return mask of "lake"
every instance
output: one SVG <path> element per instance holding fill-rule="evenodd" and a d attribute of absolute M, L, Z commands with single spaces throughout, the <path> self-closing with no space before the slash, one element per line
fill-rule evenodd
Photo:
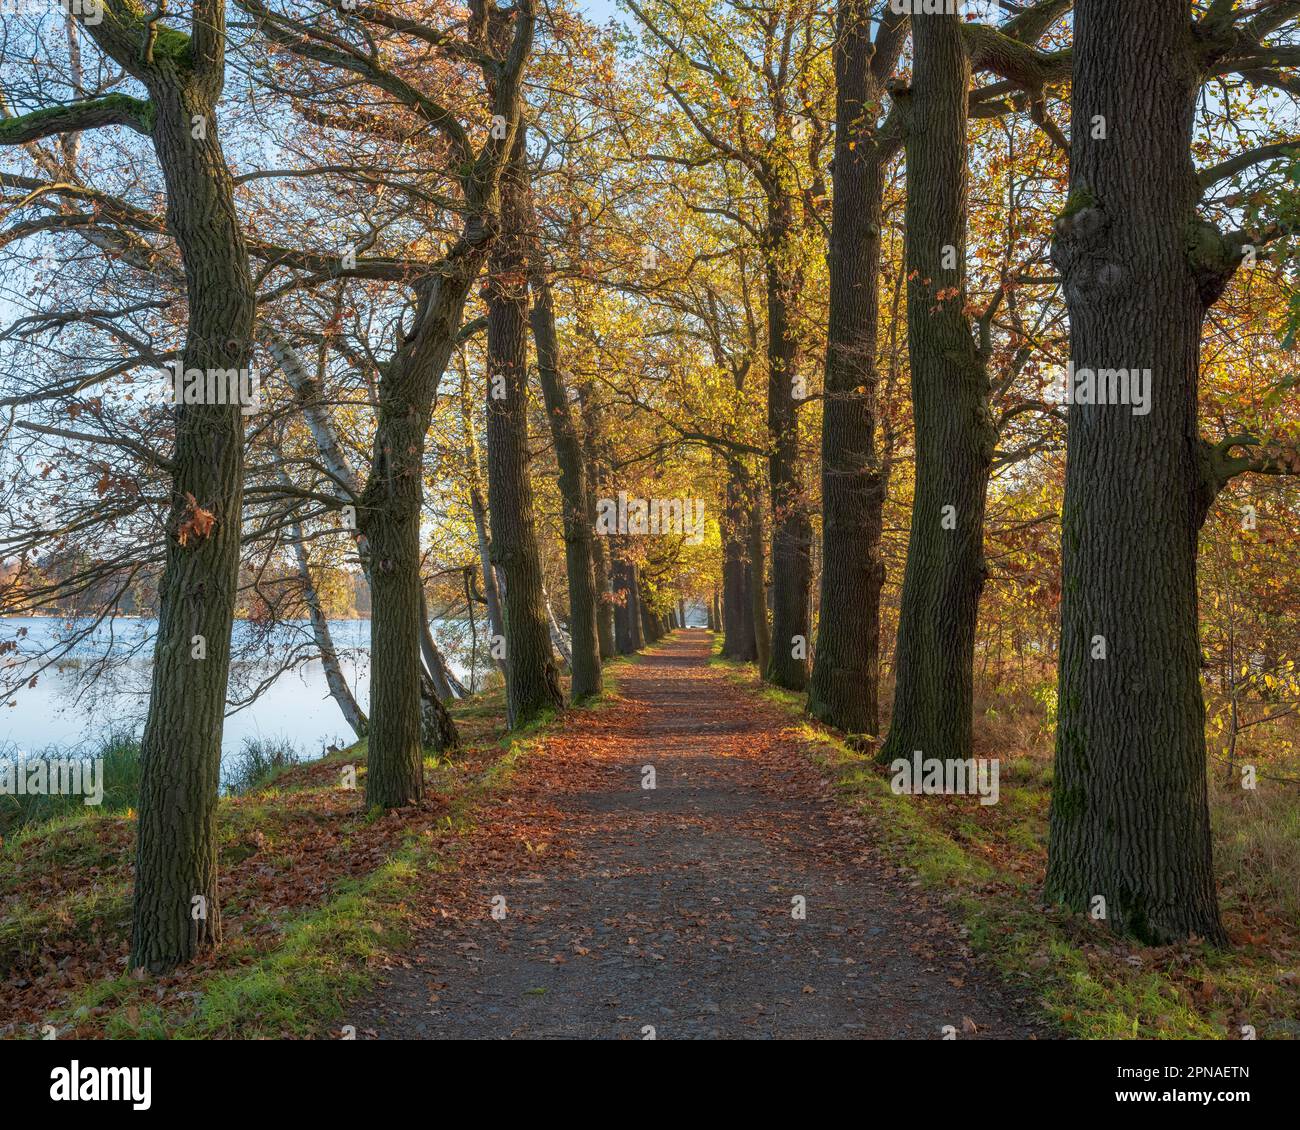
<path fill-rule="evenodd" d="M 146 709 L 155 619 L 118 618 L 101 624 L 69 653 L 74 664 L 59 672 L 47 668 L 33 688 L 25 687 L 0 706 L 0 751 L 33 753 L 54 748 L 75 752 L 83 743 L 92 747 L 112 728 L 140 730 Z M 349 745 L 354 737 L 329 693 L 320 660 L 312 659 L 280 675 L 252 704 L 226 716 L 222 739 L 223 757 L 239 749 L 245 738 L 287 739 L 304 756 L 317 756 L 328 744 Z M 256 683 L 274 668 L 264 656 L 282 654 L 290 648 L 308 649 L 311 629 L 306 621 L 282 623 L 270 631 L 236 620 L 233 639 L 237 649 L 242 644 L 253 652 L 250 661 L 231 677 Z M 345 675 L 362 709 L 369 707 L 369 620 L 341 620 L 329 624 Z M 69 622 L 58 618 L 0 618 L 0 642 L 17 639 L 20 653 L 29 656 L 65 635 Z M 95 686 L 85 686 L 87 672 L 107 660 L 110 668 Z M 452 669 L 464 681 L 468 672 L 449 659 Z"/>

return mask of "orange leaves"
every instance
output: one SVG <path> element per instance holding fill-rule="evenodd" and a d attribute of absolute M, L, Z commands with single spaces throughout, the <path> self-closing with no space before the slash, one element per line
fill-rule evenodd
<path fill-rule="evenodd" d="M 193 494 L 185 492 L 185 500 L 186 508 L 176 532 L 177 543 L 182 547 L 187 546 L 191 540 L 203 540 L 210 536 L 216 524 L 215 514 L 199 505 Z"/>

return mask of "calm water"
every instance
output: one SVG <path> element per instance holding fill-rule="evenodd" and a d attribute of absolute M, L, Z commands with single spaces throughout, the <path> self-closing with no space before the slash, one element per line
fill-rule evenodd
<path fill-rule="evenodd" d="M 34 688 L 24 688 L 0 706 L 0 750 L 33 752 L 50 748 L 75 749 L 83 743 L 93 744 L 113 727 L 140 729 L 146 707 L 154 620 L 122 618 L 102 624 L 71 652 L 80 670 L 45 670 Z M 349 745 L 354 737 L 329 693 L 319 660 L 311 660 L 279 676 L 253 704 L 227 716 L 222 737 L 225 755 L 239 749 L 246 737 L 287 739 L 305 756 L 316 756 L 329 744 Z M 363 710 L 368 704 L 369 672 L 369 620 L 331 621 L 331 630 L 345 676 Z M 242 672 L 246 681 L 256 684 L 274 669 L 255 655 L 282 654 L 286 648 L 306 645 L 311 637 L 306 622 L 282 624 L 266 642 L 248 623 L 235 622 L 235 646 L 259 640 L 257 652 Z M 57 618 L 0 618 L 0 642 L 18 639 L 20 653 L 29 655 L 64 635 L 68 624 Z M 95 688 L 85 686 L 85 671 L 106 657 L 117 662 Z M 465 678 L 465 672 L 452 664 L 458 676 Z"/>

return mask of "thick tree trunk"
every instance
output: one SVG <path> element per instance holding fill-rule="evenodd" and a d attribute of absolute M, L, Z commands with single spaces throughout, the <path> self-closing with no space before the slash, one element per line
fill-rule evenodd
<path fill-rule="evenodd" d="M 529 475 L 527 439 L 527 250 L 528 228 L 524 158 L 524 129 L 520 126 L 512 155 L 501 177 L 501 230 L 492 251 L 488 284 L 488 373 L 487 416 L 488 496 L 493 559 L 505 575 L 504 612 L 508 724 L 513 728 L 524 725 L 545 711 L 564 707 L 551 646 L 543 593 L 541 563 L 534 522 L 532 485 Z"/>
<path fill-rule="evenodd" d="M 641 650 L 646 641 L 643 626 L 642 612 L 636 566 L 630 561 L 616 554 L 614 558 L 614 589 L 616 617 L 615 624 L 618 650 L 620 654 L 630 654 Z"/>
<path fill-rule="evenodd" d="M 634 593 L 631 586 L 631 566 L 622 558 L 616 555 L 613 561 L 614 622 L 617 653 L 621 655 L 632 654 L 637 648 L 634 638 L 633 625 L 636 618 Z"/>
<path fill-rule="evenodd" d="M 533 290 L 532 327 L 537 356 L 537 366 L 560 473 L 559 482 L 562 504 L 569 600 L 571 663 L 571 700 L 578 704 L 600 693 L 602 686 L 600 646 L 597 619 L 598 598 L 593 560 L 594 524 L 590 519 L 591 505 L 583 453 L 559 367 L 559 350 L 553 301 L 539 246 L 534 246 L 531 282 Z"/>
<path fill-rule="evenodd" d="M 817 644 L 809 690 L 809 713 L 848 733 L 876 735 L 879 728 L 878 701 L 881 591 L 885 575 L 881 552 L 882 515 L 887 479 L 876 449 L 877 356 L 881 220 L 888 153 L 871 126 L 884 92 L 879 76 L 893 70 L 893 58 L 875 59 L 868 0 L 841 0 L 835 63 L 837 97 L 833 211 L 829 253 L 829 316 L 822 445 L 823 553 Z M 895 54 L 894 38 L 882 28 L 880 51 Z"/>
<path fill-rule="evenodd" d="M 1126 404 L 1074 404 L 1069 410 L 1067 471 L 1062 528 L 1062 595 L 1058 722 L 1046 894 L 1075 909 L 1095 911 L 1101 898 L 1111 927 L 1153 945 L 1193 936 L 1224 943 L 1213 876 L 1197 614 L 1197 537 L 1205 500 L 1197 426 L 1198 349 L 1206 303 L 1215 297 L 1191 259 L 1198 191 L 1190 154 L 1193 114 L 1200 82 L 1194 62 L 1189 0 L 1117 6 L 1102 0 L 1080 0 L 1075 10 L 1071 204 L 1057 224 L 1054 256 L 1063 276 L 1071 324 L 1071 358 L 1076 369 L 1150 370 L 1148 414 L 1137 414 Z M 1093 137 L 1098 115 L 1106 119 L 1106 139 Z"/>
<path fill-rule="evenodd" d="M 760 672 L 768 670 L 772 661 L 773 638 L 768 619 L 768 590 L 765 584 L 766 568 L 761 484 L 755 481 L 749 512 L 747 551 L 749 576 L 748 583 L 751 619 L 755 643 L 755 658 Z M 797 644 L 792 644 L 791 650 L 797 649 Z"/>
<path fill-rule="evenodd" d="M 806 688 L 809 667 L 807 658 L 810 644 L 809 601 L 811 590 L 811 551 L 812 533 L 802 481 L 797 409 L 804 395 L 798 388 L 798 345 L 791 319 L 800 287 L 791 265 L 797 253 L 792 248 L 794 228 L 793 202 L 786 193 L 770 195 L 764 252 L 767 281 L 768 336 L 768 401 L 769 481 L 772 522 L 772 623 L 770 655 L 758 657 L 766 678 L 778 686 L 798 691 Z M 761 574 L 755 574 L 755 586 L 761 588 Z"/>
<path fill-rule="evenodd" d="M 967 100 L 971 71 L 957 15 L 913 15 L 914 66 L 911 92 L 901 98 L 906 116 L 907 198 L 905 220 L 908 281 L 908 335 L 916 442 L 916 473 L 911 527 L 900 608 L 894 709 L 881 760 L 910 756 L 919 749 L 926 757 L 965 758 L 971 757 L 974 643 L 978 603 L 985 572 L 982 551 L 985 496 L 994 443 L 987 375 L 964 311 L 967 187 Z"/>
<path fill-rule="evenodd" d="M 159 973 L 191 960 L 199 951 L 221 941 L 216 822 L 221 744 L 240 551 L 244 430 L 240 404 L 177 407 L 172 500 L 148 713 L 144 725 L 130 965 Z M 186 279 L 189 319 L 182 361 L 185 370 L 243 369 L 250 361 L 254 328 L 254 291 L 215 114 L 222 83 L 223 66 L 219 39 L 212 57 L 197 60 L 204 73 L 199 77 L 164 66 L 148 85 L 155 116 L 151 135 L 167 188 L 167 224 L 181 251 Z M 205 138 L 192 135 L 196 116 L 205 124 Z"/>
<path fill-rule="evenodd" d="M 757 660 L 754 611 L 751 592 L 752 574 L 750 569 L 748 544 L 750 528 L 747 481 L 743 466 L 738 458 L 728 460 L 728 477 L 725 489 L 724 510 L 721 526 L 724 558 L 721 624 L 724 635 L 722 654 L 729 659 L 745 662 Z"/>
<path fill-rule="evenodd" d="M 359 502 L 364 488 L 357 478 L 340 442 L 318 381 L 311 376 L 294 348 L 284 336 L 272 331 L 268 335 L 269 349 L 284 373 L 315 442 L 324 466 L 352 498 Z M 420 651 L 425 664 L 415 673 L 420 689 L 420 731 L 423 744 L 439 751 L 459 745 L 458 733 L 443 701 L 450 701 L 464 690 L 451 674 L 431 635 L 421 586 L 421 615 L 418 624 Z M 357 549 L 359 562 L 374 601 L 374 586 L 371 546 L 358 521 Z M 346 716 L 350 709 L 341 702 Z"/>
<path fill-rule="evenodd" d="M 601 416 L 599 405 L 589 383 L 578 387 L 581 413 L 584 464 L 588 485 L 588 524 L 595 531 L 597 511 L 597 497 L 605 488 L 606 477 L 603 473 L 604 463 L 600 456 Z M 609 549 L 606 538 L 598 535 L 593 538 L 592 547 L 593 569 L 597 594 L 597 628 L 601 660 L 607 660 L 619 654 L 615 636 L 615 610 Z"/>
<path fill-rule="evenodd" d="M 366 804 L 389 808 L 418 802 L 423 792 L 421 715 L 423 671 L 419 627 L 423 607 L 419 541 L 422 471 L 418 454 L 423 446 L 425 416 L 397 395 L 396 380 L 389 380 L 387 390 L 381 382 L 375 465 L 359 516 L 359 524 L 367 540 L 372 564 L 370 578 L 372 604 L 370 708 L 371 722 L 366 782 Z"/>
<path fill-rule="evenodd" d="M 602 661 L 611 658 L 617 654 L 614 629 L 614 608 L 612 597 L 609 562 L 605 540 L 601 537 L 594 537 L 592 544 L 593 575 L 596 589 L 596 621 L 600 657 Z M 595 528 L 594 498 L 590 503 L 589 524 Z"/>
<path fill-rule="evenodd" d="M 662 629 L 657 617 L 644 599 L 641 581 L 638 574 L 635 584 L 637 595 L 637 604 L 644 643 L 648 645 L 656 642 L 662 637 Z"/>

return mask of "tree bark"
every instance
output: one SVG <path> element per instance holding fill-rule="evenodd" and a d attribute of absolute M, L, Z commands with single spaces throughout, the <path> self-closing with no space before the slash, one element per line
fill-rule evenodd
<path fill-rule="evenodd" d="M 748 512 L 748 538 L 746 547 L 748 560 L 748 591 L 750 599 L 750 616 L 754 638 L 755 660 L 760 672 L 769 670 L 773 661 L 774 631 L 769 629 L 768 612 L 768 590 L 765 584 L 766 566 L 764 540 L 762 495 L 761 484 L 756 480 Z M 806 659 L 791 656 L 793 660 L 806 663 Z M 795 650 L 798 643 L 792 643 L 790 650 Z M 773 566 L 775 571 L 776 560 L 774 555 Z M 777 588 L 773 583 L 773 595 Z M 809 593 L 805 589 L 805 599 Z"/>
<path fill-rule="evenodd" d="M 267 334 L 269 350 L 285 375 L 318 449 L 323 463 L 346 497 L 359 504 L 364 491 L 343 449 L 317 380 L 310 375 L 297 352 L 284 336 L 272 330 Z M 421 582 L 421 613 L 418 624 L 420 651 L 426 666 L 421 666 L 415 676 L 420 688 L 420 726 L 422 743 L 438 750 L 453 748 L 459 744 L 458 732 L 444 703 L 465 692 L 451 674 L 431 635 Z M 372 547 L 358 520 L 356 534 L 358 560 L 374 601 Z M 340 705 L 347 717 L 351 709 L 341 700 Z M 372 688 L 374 663 L 372 654 Z"/>
<path fill-rule="evenodd" d="M 615 632 L 617 653 L 621 655 L 631 654 L 636 650 L 632 630 L 634 602 L 630 589 L 629 580 L 630 567 L 622 558 L 615 556 L 612 569 L 613 583 Z"/>
<path fill-rule="evenodd" d="M 750 530 L 747 482 L 743 465 L 737 457 L 728 458 L 728 477 L 725 488 L 722 533 L 724 559 L 721 621 L 724 634 L 722 654 L 725 658 L 750 663 L 758 658 L 748 543 Z"/>
<path fill-rule="evenodd" d="M 1205 486 L 1197 427 L 1198 352 L 1203 316 L 1216 295 L 1193 263 L 1198 189 L 1191 157 L 1192 123 L 1199 87 L 1189 0 L 1160 0 L 1122 8 L 1101 0 L 1080 0 L 1075 9 L 1071 198 L 1055 230 L 1054 258 L 1063 276 L 1071 327 L 1070 357 L 1077 368 L 1151 369 L 1149 414 L 1139 415 L 1123 404 L 1075 404 L 1069 409 L 1067 469 L 1062 527 L 1062 595 L 1058 722 L 1046 889 L 1048 897 L 1081 911 L 1105 899 L 1105 919 L 1113 929 L 1155 945 L 1193 936 L 1224 943 L 1213 876 L 1197 615 L 1197 534 L 1204 515 Z M 1094 138 L 1097 115 L 1105 118 L 1107 138 Z"/>
<path fill-rule="evenodd" d="M 379 408 L 371 467 L 358 512 L 358 527 L 367 544 L 372 598 L 370 723 L 366 783 L 366 804 L 390 808 L 418 802 L 423 792 L 423 739 L 427 734 L 442 749 L 450 719 L 422 690 L 429 677 L 422 662 L 423 585 L 420 567 L 420 522 L 423 498 L 423 453 L 434 397 L 454 345 L 467 293 L 485 254 L 480 219 L 472 219 L 457 254 L 452 256 L 446 273 L 421 281 L 415 327 L 385 366 L 379 382 Z"/>
<path fill-rule="evenodd" d="M 130 966 L 162 973 L 221 941 L 216 823 L 221 745 L 240 552 L 244 432 L 241 405 L 180 405 L 175 412 L 174 479 L 149 706 L 143 737 Z M 190 38 L 186 58 L 157 55 L 138 75 L 148 88 L 153 115 L 151 136 L 166 186 L 168 228 L 180 247 L 185 273 L 189 318 L 182 362 L 185 370 L 242 369 L 250 362 L 256 302 L 230 176 L 219 139 L 216 111 L 224 79 L 224 11 L 220 4 L 207 4 L 194 17 L 208 22 L 204 34 Z M 128 29 L 117 22 L 91 30 L 106 51 L 120 50 Z M 142 66 L 139 57 L 119 60 L 132 71 Z"/>
<path fill-rule="evenodd" d="M 978 603 L 985 573 L 982 549 L 985 497 L 994 444 L 987 374 L 964 310 L 967 189 L 967 104 L 971 67 L 962 39 L 960 19 L 954 15 L 913 15 L 914 66 L 911 90 L 897 99 L 906 116 L 907 200 L 905 218 L 908 283 L 908 335 L 916 442 L 915 493 L 900 610 L 894 707 L 890 730 L 880 755 L 885 762 L 921 750 L 925 756 L 965 759 L 971 757 L 974 643 Z"/>
<path fill-rule="evenodd" d="M 493 559 L 505 576 L 503 603 L 506 649 L 507 718 L 512 728 L 524 725 L 546 711 L 563 707 L 563 699 L 552 652 L 543 595 L 541 563 L 534 522 L 532 486 L 528 469 L 527 424 L 528 391 L 526 329 L 527 325 L 528 231 L 524 130 L 521 123 L 511 156 L 501 176 L 501 229 L 492 251 L 488 283 L 488 368 L 487 423 L 488 497 Z"/>
<path fill-rule="evenodd" d="M 886 168 L 893 147 L 882 142 L 873 127 L 884 95 L 884 80 L 893 70 L 901 39 L 902 17 L 881 24 L 876 43 L 871 40 L 871 4 L 866 0 L 841 0 L 835 62 L 837 98 L 833 209 L 829 253 L 829 315 L 822 444 L 823 553 L 817 644 L 809 690 L 808 712 L 847 733 L 875 735 L 879 729 L 880 596 L 885 576 L 880 544 L 888 476 L 876 449 L 877 371 L 881 230 Z"/>
<path fill-rule="evenodd" d="M 615 607 L 613 598 L 610 556 L 605 537 L 596 535 L 592 541 L 592 555 L 594 579 L 596 588 L 596 621 L 601 660 L 607 660 L 619 654 L 615 633 Z M 584 464 L 588 483 L 588 526 L 595 531 L 597 496 L 603 488 L 605 477 L 601 474 L 602 462 L 599 456 L 601 425 L 599 406 L 589 385 L 579 386 Z"/>
<path fill-rule="evenodd" d="M 770 451 L 768 462 L 772 529 L 772 623 L 770 656 L 760 659 L 766 678 L 778 686 L 797 691 L 805 690 L 808 678 L 809 614 L 812 527 L 808 517 L 800 464 L 798 417 L 798 344 L 791 321 L 800 288 L 794 261 L 794 211 L 791 196 L 779 190 L 769 192 L 764 246 L 768 318 L 768 436 Z"/>
<path fill-rule="evenodd" d="M 593 560 L 594 524 L 590 519 L 591 504 L 582 449 L 559 368 L 559 349 L 551 287 L 541 258 L 542 253 L 535 227 L 531 277 L 533 300 L 531 319 L 540 381 L 558 463 L 569 597 L 571 664 L 571 700 L 577 704 L 599 694 L 602 687 L 601 661 L 597 619 L 597 591 Z"/>

